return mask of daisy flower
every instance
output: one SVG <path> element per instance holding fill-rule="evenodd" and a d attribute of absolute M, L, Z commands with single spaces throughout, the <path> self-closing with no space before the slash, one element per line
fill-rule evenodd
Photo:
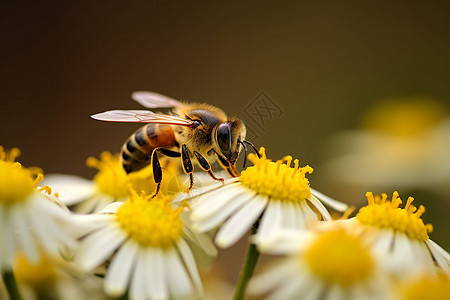
<path fill-rule="evenodd" d="M 365 189 L 369 186 L 390 187 L 392 182 L 403 188 L 421 188 L 440 187 L 446 189 L 450 178 L 450 157 L 447 152 L 450 147 L 450 119 L 441 104 L 431 99 L 425 98 L 414 97 L 401 99 L 386 99 L 375 106 L 363 117 L 361 129 L 340 133 L 330 139 L 328 149 L 333 149 L 334 155 L 323 167 L 323 172 L 341 183 L 348 183 Z"/>
<path fill-rule="evenodd" d="M 271 243 L 266 243 L 264 248 L 259 249 L 264 253 L 269 254 L 284 255 L 284 257 L 276 259 L 265 271 L 251 279 L 247 292 L 252 295 L 265 295 L 264 299 L 272 300 L 301 299 L 343 300 L 348 299 L 387 299 L 388 291 L 388 283 L 382 275 L 375 259 L 369 248 L 363 244 L 359 238 L 337 225 L 328 230 L 296 231 L 285 231 L 276 237 L 272 237 Z"/>
<path fill-rule="evenodd" d="M 390 202 L 385 194 L 375 197 L 369 191 L 366 195 L 368 201 L 368 205 L 360 209 L 356 217 L 341 221 L 352 231 L 359 235 L 366 245 L 371 248 L 379 260 L 383 269 L 397 279 L 404 280 L 422 274 L 426 274 L 430 276 L 436 276 L 441 269 L 445 274 L 450 275 L 450 254 L 430 239 L 428 235 L 433 229 L 431 224 L 424 224 L 421 216 L 425 211 L 424 206 L 415 207 L 412 203 L 415 198 L 409 197 L 404 208 L 399 207 L 402 202 L 399 196 L 398 192 L 394 192 Z"/>
<path fill-rule="evenodd" d="M 215 240 L 217 245 L 224 248 L 232 245 L 244 235 L 260 217 L 257 238 L 262 241 L 282 228 L 301 230 L 320 220 L 330 220 L 331 216 L 322 202 L 339 211 L 344 211 L 348 205 L 333 200 L 310 188 L 308 179 L 304 175 L 314 172 L 310 166 L 300 167 L 298 159 L 294 159 L 294 167 L 291 167 L 292 157 L 288 156 L 274 163 L 266 157 L 264 148 L 260 148 L 260 157 L 250 153 L 248 158 L 254 165 L 243 171 L 240 177 L 225 180 L 224 184 L 220 183 L 208 186 L 199 191 L 194 189 L 193 194 L 180 194 L 174 201 L 187 201 L 192 204 L 192 212 L 191 217 L 195 229 L 202 232 L 208 231 L 224 223 L 217 233 Z"/>
<path fill-rule="evenodd" d="M 20 291 L 25 299 L 57 299 L 72 300 L 94 298 L 100 300 L 104 294 L 101 288 L 101 283 L 102 279 L 93 275 L 87 276 L 83 274 L 71 263 L 58 256 L 51 256 L 41 252 L 41 260 L 36 263 L 29 262 L 22 253 L 18 253 L 15 260 L 14 267 L 15 274 Z"/>
<path fill-rule="evenodd" d="M 43 178 L 42 174 L 36 174 L 36 168 L 26 168 L 14 161 L 21 151 L 15 148 L 6 153 L 0 146 L 0 267 L 0 271 L 11 272 L 14 259 L 16 253 L 23 252 L 26 258 L 32 262 L 38 262 L 41 256 L 39 250 L 43 249 L 46 253 L 57 255 L 62 245 L 73 247 L 76 243 L 75 238 L 68 234 L 68 230 L 75 224 L 70 213 L 51 191 L 49 187 L 38 188 L 38 184 Z"/>
<path fill-rule="evenodd" d="M 128 289 L 130 299 L 171 299 L 185 298 L 195 293 L 200 299 L 202 294 L 202 287 L 195 260 L 188 242 L 199 245 L 209 255 L 216 255 L 216 251 L 210 239 L 206 235 L 193 232 L 182 219 L 182 207 L 174 209 L 170 206 L 169 198 L 159 195 L 152 199 L 143 192 L 139 195 L 131 189 L 131 196 L 127 201 L 114 203 L 108 206 L 99 214 L 83 216 L 84 222 L 92 225 L 88 233 L 81 242 L 81 246 L 75 256 L 75 261 L 83 270 L 91 270 L 103 263 L 110 260 L 105 276 L 104 289 L 108 296 L 117 297 L 123 295 Z"/>
<path fill-rule="evenodd" d="M 68 206 L 74 206 L 76 212 L 83 213 L 98 212 L 109 204 L 118 201 L 125 201 L 128 197 L 129 188 L 132 187 L 137 191 L 143 190 L 149 194 L 154 192 L 156 186 L 153 177 L 151 167 L 147 167 L 139 171 L 128 174 L 124 170 L 118 154 L 113 155 L 109 152 L 104 151 L 100 156 L 100 160 L 93 157 L 87 158 L 87 166 L 95 168 L 99 170 L 92 180 L 72 175 L 58 174 L 52 174 L 46 176 L 45 184 L 52 186 L 54 190 L 58 192 L 62 201 Z M 174 190 L 178 191 L 178 180 L 173 180 L 178 171 L 176 164 L 167 164 L 164 167 L 164 175 L 162 183 L 161 191 L 167 194 L 170 190 Z"/>

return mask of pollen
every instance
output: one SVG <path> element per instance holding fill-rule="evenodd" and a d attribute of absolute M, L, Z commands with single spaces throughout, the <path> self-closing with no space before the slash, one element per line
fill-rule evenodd
<path fill-rule="evenodd" d="M 289 201 L 295 202 L 304 200 L 309 198 L 311 194 L 308 178 L 305 178 L 306 173 L 312 173 L 313 169 L 309 166 L 299 167 L 299 163 L 298 159 L 294 159 L 294 167 L 291 167 L 292 157 L 287 156 L 280 160 L 273 162 L 266 157 L 265 148 L 261 147 L 259 151 L 261 158 L 253 154 L 249 154 L 248 159 L 255 165 L 248 168 L 242 172 L 239 181 L 245 186 L 255 191 L 259 194 L 267 196 L 274 200 Z"/>
<path fill-rule="evenodd" d="M 421 215 L 425 212 L 425 208 L 421 205 L 417 209 L 412 203 L 415 198 L 409 197 L 404 208 L 399 207 L 402 202 L 397 191 L 394 191 L 391 202 L 387 200 L 387 195 L 375 196 L 375 198 L 371 192 L 365 193 L 369 204 L 361 209 L 356 216 L 357 220 L 366 225 L 379 227 L 380 228 L 390 229 L 404 233 L 410 238 L 421 241 L 429 240 L 428 233 L 432 232 L 433 228 L 431 224 L 424 225 Z"/>
<path fill-rule="evenodd" d="M 25 201 L 31 193 L 35 192 L 38 184 L 43 178 L 43 174 L 37 174 L 39 170 L 36 168 L 26 168 L 14 160 L 20 155 L 20 149 L 14 148 L 7 152 L 0 145 L 0 203 L 4 205 L 11 205 L 11 204 Z"/>
<path fill-rule="evenodd" d="M 139 195 L 131 188 L 131 197 L 117 210 L 117 219 L 121 227 L 127 232 L 130 237 L 143 246 L 147 246 L 167 248 L 173 245 L 179 240 L 182 235 L 182 230 L 183 224 L 180 218 L 180 214 L 183 208 L 171 209 L 169 202 L 169 198 L 163 196 L 159 196 L 153 199 L 144 192 Z"/>
<path fill-rule="evenodd" d="M 100 192 L 110 196 L 116 199 L 127 198 L 129 188 L 132 187 L 138 191 L 145 190 L 148 194 L 154 190 L 154 185 L 149 168 L 136 172 L 127 175 L 127 174 L 123 168 L 118 154 L 114 155 L 106 151 L 101 153 L 99 160 L 94 157 L 89 157 L 87 160 L 87 166 L 98 169 L 98 173 L 94 176 L 94 180 Z"/>
<path fill-rule="evenodd" d="M 343 229 L 331 232 L 323 233 L 307 250 L 301 258 L 306 260 L 307 264 L 313 273 L 323 280 L 331 284 L 338 284 L 344 286 L 350 286 L 358 282 L 366 280 L 372 273 L 374 263 L 370 254 L 357 237 L 347 234 Z"/>

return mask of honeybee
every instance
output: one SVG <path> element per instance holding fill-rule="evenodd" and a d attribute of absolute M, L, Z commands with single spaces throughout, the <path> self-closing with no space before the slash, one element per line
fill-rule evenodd
<path fill-rule="evenodd" d="M 210 162 L 218 161 L 221 166 L 233 177 L 239 176 L 239 172 L 235 169 L 235 165 L 242 147 L 245 151 L 244 168 L 247 156 L 247 143 L 259 155 L 254 145 L 245 139 L 246 135 L 246 127 L 240 119 L 227 116 L 220 108 L 204 103 L 184 103 L 157 93 L 140 91 L 132 93 L 132 99 L 147 108 L 172 108 L 171 114 L 158 114 L 148 110 L 112 110 L 90 116 L 94 119 L 103 121 L 118 122 L 149 123 L 140 128 L 127 139 L 122 147 L 120 156 L 124 170 L 128 173 L 137 171 L 152 163 L 153 174 L 156 185 L 156 189 L 153 198 L 159 193 L 162 177 L 162 172 L 158 154 L 170 157 L 181 157 L 181 164 L 184 172 L 189 175 L 190 183 L 188 191 L 194 186 L 192 156 L 195 156 L 199 166 L 215 180 L 223 182 L 224 178 L 217 178 L 212 171 Z"/>

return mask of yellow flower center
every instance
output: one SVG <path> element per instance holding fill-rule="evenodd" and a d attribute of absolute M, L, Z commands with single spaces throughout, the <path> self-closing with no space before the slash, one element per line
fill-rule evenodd
<path fill-rule="evenodd" d="M 362 281 L 368 278 L 372 272 L 373 266 L 373 261 L 369 253 L 357 237 L 348 234 L 342 230 L 323 233 L 304 254 L 304 259 L 314 274 L 331 284 L 339 284 L 343 286 L 349 286 L 359 281 Z"/>
<path fill-rule="evenodd" d="M 37 168 L 25 168 L 19 163 L 14 161 L 20 154 L 20 150 L 16 148 L 11 149 L 9 152 L 4 151 L 3 147 L 0 146 L 0 204 L 7 205 L 25 201 L 32 192 L 36 191 L 37 183 L 43 179 L 43 175 L 39 174 L 35 180 L 38 170 Z"/>
<path fill-rule="evenodd" d="M 161 247 L 166 248 L 172 246 L 182 235 L 182 222 L 179 215 L 184 208 L 172 209 L 169 204 L 169 199 L 165 197 L 157 197 L 152 199 L 143 192 L 139 195 L 133 190 L 131 190 L 131 197 L 117 210 L 117 219 L 120 225 L 128 234 L 133 239 L 143 246 Z"/>
<path fill-rule="evenodd" d="M 388 99 L 382 102 L 372 109 L 363 122 L 364 127 L 399 137 L 410 137 L 417 136 L 425 132 L 434 126 L 445 117 L 445 111 L 441 105 L 431 99 L 423 98 L 408 98 L 404 99 Z"/>
<path fill-rule="evenodd" d="M 437 299 L 450 299 L 450 283 L 449 279 L 444 276 L 437 278 L 423 278 L 412 283 L 407 287 L 403 289 L 403 297 L 400 299 L 409 300 Z"/>
<path fill-rule="evenodd" d="M 425 212 L 425 208 L 421 206 L 417 209 L 412 203 L 415 198 L 409 197 L 404 209 L 398 207 L 402 202 L 397 191 L 393 193 L 392 201 L 387 201 L 387 195 L 383 194 L 379 196 L 374 197 L 372 193 L 368 192 L 366 196 L 368 200 L 368 205 L 360 209 L 355 219 L 364 224 L 381 228 L 387 228 L 405 233 L 408 237 L 422 241 L 428 240 L 428 233 L 432 232 L 433 228 L 431 224 L 424 225 L 421 215 Z"/>
<path fill-rule="evenodd" d="M 294 159 L 294 167 L 291 167 L 292 157 L 287 156 L 281 160 L 274 162 L 266 158 L 265 152 L 265 148 L 261 147 L 260 152 L 261 158 L 253 154 L 249 154 L 248 158 L 255 165 L 248 168 L 242 172 L 239 181 L 245 186 L 255 191 L 259 194 L 269 196 L 272 200 L 293 201 L 299 201 L 310 198 L 311 192 L 308 179 L 304 177 L 306 173 L 312 173 L 313 169 L 308 165 L 300 169 L 298 159 Z M 286 164 L 283 163 L 285 160 Z"/>
<path fill-rule="evenodd" d="M 15 273 L 18 280 L 28 285 L 38 288 L 46 287 L 57 279 L 57 275 L 54 268 L 50 258 L 43 253 L 41 253 L 41 260 L 37 263 L 33 263 L 29 262 L 23 254 L 19 253 L 17 256 L 15 264 Z"/>
<path fill-rule="evenodd" d="M 98 173 L 94 176 L 94 180 L 100 192 L 108 195 L 116 199 L 126 198 L 128 195 L 128 191 L 130 187 L 138 191 L 144 190 L 145 192 L 150 193 L 154 190 L 155 186 L 151 170 L 150 168 L 146 168 L 140 171 L 131 173 L 127 175 L 123 168 L 118 154 L 114 155 L 108 152 L 103 152 L 100 156 L 100 161 L 93 157 L 89 157 L 87 161 L 87 166 L 99 169 Z"/>

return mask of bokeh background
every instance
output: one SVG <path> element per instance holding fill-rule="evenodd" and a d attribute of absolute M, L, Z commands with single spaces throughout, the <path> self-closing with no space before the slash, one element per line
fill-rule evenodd
<path fill-rule="evenodd" d="M 359 128 L 363 116 L 381 99 L 392 97 L 426 96 L 435 99 L 445 112 L 450 106 L 450 1 L 258 1 L 235 4 L 206 1 L 0 1 L 0 85 L 0 144 L 7 148 L 18 147 L 23 151 L 20 161 L 25 165 L 42 167 L 46 173 L 68 173 L 91 178 L 95 171 L 86 167 L 86 158 L 106 150 L 118 152 L 123 141 L 138 127 L 134 124 L 114 124 L 98 122 L 89 118 L 91 114 L 110 109 L 139 109 L 139 105 L 131 100 L 130 93 L 137 90 L 157 91 L 179 99 L 208 102 L 242 118 L 253 133 L 255 144 L 266 146 L 269 155 L 275 159 L 290 154 L 315 168 L 315 173 L 309 176 L 312 186 L 340 200 L 359 205 L 365 204 L 364 191 L 392 193 L 397 187 L 394 181 L 383 190 L 369 186 L 356 187 L 333 181 L 333 174 L 323 174 L 320 169 L 334 153 L 327 139 L 340 132 Z M 450 197 L 446 191 L 414 188 L 399 191 L 401 196 L 415 195 L 417 203 L 426 205 L 425 222 L 433 223 L 436 230 L 430 237 L 450 251 L 449 228 Z M 262 128 L 245 113 L 245 107 L 254 101 L 262 90 L 283 110 L 282 115 L 268 119 Z M 219 271 L 234 282 L 245 251 L 245 242 L 220 253 L 218 261 L 229 267 Z"/>

